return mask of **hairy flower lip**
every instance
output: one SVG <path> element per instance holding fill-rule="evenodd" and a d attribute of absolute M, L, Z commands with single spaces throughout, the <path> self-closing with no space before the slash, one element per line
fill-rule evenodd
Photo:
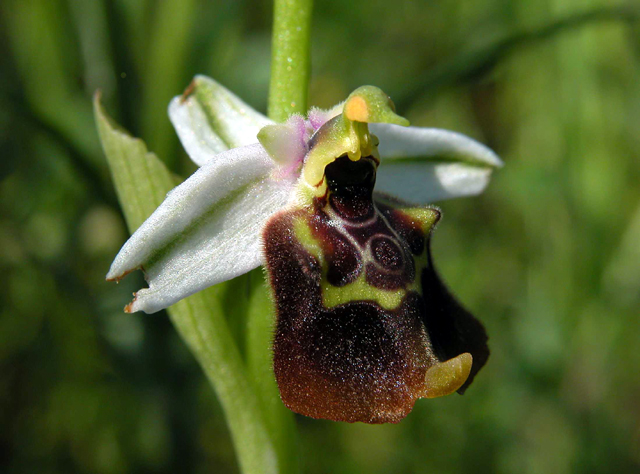
<path fill-rule="evenodd" d="M 465 390 L 488 358 L 487 337 L 482 325 L 451 296 L 433 268 L 430 250 L 430 236 L 441 213 L 429 207 L 397 207 L 374 201 L 375 167 L 366 157 L 354 161 L 346 154 L 326 167 L 327 196 L 313 200 L 312 204 L 283 210 L 269 220 L 263 234 L 267 273 L 276 310 L 276 322 L 273 346 L 273 366 L 283 402 L 292 410 L 303 415 L 337 421 L 373 423 L 397 423 L 411 411 L 417 399 L 438 397 Z"/>
<path fill-rule="evenodd" d="M 203 76 L 196 76 L 183 95 L 173 99 L 169 107 L 170 118 L 188 154 L 202 168 L 169 193 L 166 200 L 127 242 L 114 261 L 106 279 L 117 280 L 144 265 L 149 288 L 140 290 L 128 308 L 132 311 L 156 312 L 210 285 L 221 282 L 259 266 L 264 260 L 259 243 L 261 229 L 269 216 L 301 199 L 300 185 L 296 186 L 295 179 L 300 170 L 301 128 L 286 131 L 287 124 L 277 125 L 253 109 L 215 81 Z M 381 123 L 371 123 L 371 134 L 379 139 L 381 157 L 376 194 L 392 196 L 404 202 L 423 203 L 480 193 L 486 186 L 493 170 L 503 164 L 493 152 L 476 141 L 454 132 Z M 340 105 L 328 111 L 311 109 L 306 119 L 295 119 L 298 127 L 305 123 L 304 149 L 309 150 L 323 124 L 340 113 Z M 270 150 L 257 143 L 257 135 L 266 127 L 281 127 L 282 139 L 273 141 Z M 298 156 L 284 156 L 283 162 L 272 161 L 280 150 L 297 150 Z"/>

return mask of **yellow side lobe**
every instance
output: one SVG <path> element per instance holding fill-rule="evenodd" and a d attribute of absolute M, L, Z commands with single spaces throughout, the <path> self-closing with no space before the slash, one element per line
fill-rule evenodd
<path fill-rule="evenodd" d="M 435 365 L 427 370 L 425 378 L 425 390 L 422 396 L 426 398 L 435 398 L 451 394 L 460 388 L 465 382 L 469 376 L 471 370 L 473 359 L 471 353 L 463 353 L 456 357 Z"/>
<path fill-rule="evenodd" d="M 402 208 L 399 210 L 420 225 L 421 229 L 425 235 L 428 235 L 440 218 L 440 213 L 437 209 L 428 207 L 417 207 L 415 208 Z"/>

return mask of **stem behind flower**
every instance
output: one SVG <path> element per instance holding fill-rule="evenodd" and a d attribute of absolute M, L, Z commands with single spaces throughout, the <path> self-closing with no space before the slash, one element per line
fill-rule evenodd
<path fill-rule="evenodd" d="M 277 122 L 284 122 L 291 114 L 298 113 L 305 114 L 307 110 L 307 101 L 310 64 L 310 31 L 313 0 L 274 0 L 274 19 L 272 41 L 272 52 L 271 75 L 268 108 L 268 116 Z"/>

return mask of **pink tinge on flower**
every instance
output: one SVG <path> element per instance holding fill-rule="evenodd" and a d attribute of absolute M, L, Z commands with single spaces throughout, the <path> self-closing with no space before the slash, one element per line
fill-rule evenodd
<path fill-rule="evenodd" d="M 340 110 L 335 107 L 333 109 L 325 110 L 317 108 L 312 108 L 308 113 L 308 122 L 315 132 L 325 123 L 336 115 L 336 110 L 339 114 Z"/>
<path fill-rule="evenodd" d="M 259 140 L 273 159 L 279 166 L 274 171 L 272 176 L 275 180 L 292 179 L 298 178 L 305 159 L 310 148 L 309 144 L 314 134 L 326 123 L 341 112 L 341 105 L 329 110 L 323 110 L 316 108 L 311 109 L 306 120 L 301 115 L 293 115 L 283 124 L 278 124 L 265 127 L 258 135 Z"/>
<path fill-rule="evenodd" d="M 259 140 L 267 152 L 275 162 L 279 165 L 274 171 L 273 175 L 276 180 L 289 179 L 297 179 L 306 155 L 309 150 L 309 142 L 315 130 L 310 123 L 300 115 L 293 115 L 283 124 L 276 124 L 267 126 L 262 129 L 258 135 Z"/>

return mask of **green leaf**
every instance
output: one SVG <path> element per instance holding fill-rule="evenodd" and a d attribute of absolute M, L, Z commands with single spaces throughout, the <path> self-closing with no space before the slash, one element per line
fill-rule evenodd
<path fill-rule="evenodd" d="M 176 184 L 169 170 L 153 153 L 148 152 L 145 143 L 140 139 L 132 137 L 115 123 L 104 111 L 100 102 L 100 95 L 98 92 L 94 99 L 94 112 L 100 138 L 112 175 L 117 195 L 122 207 L 130 232 L 135 231 L 163 201 L 167 192 L 173 188 Z"/>
<path fill-rule="evenodd" d="M 181 84 L 185 82 L 191 39 L 193 32 L 193 19 L 197 12 L 197 2 L 193 0 L 165 0 L 154 4 L 153 19 L 148 39 L 149 46 L 146 52 L 142 81 L 143 107 L 142 113 L 145 136 L 164 160 L 175 159 L 173 154 L 168 154 L 177 143 L 166 115 L 166 106 Z"/>
<path fill-rule="evenodd" d="M 52 2 L 48 0 L 9 0 L 0 4 L 0 13 L 4 16 L 2 25 L 6 32 L 17 69 L 21 77 L 25 99 L 30 108 L 37 117 L 67 140 L 93 167 L 96 163 L 92 159 L 99 157 L 99 148 L 91 122 L 91 107 L 78 86 L 78 72 L 74 67 L 75 51 L 66 27 L 65 11 L 60 2 Z"/>
<path fill-rule="evenodd" d="M 223 314 L 221 296 L 224 291 L 224 285 L 218 285 L 183 300 L 168 309 L 172 322 L 197 359 L 216 392 L 225 412 L 238 457 L 242 472 L 248 474 L 287 472 L 290 461 L 282 458 L 282 451 L 278 446 L 262 408 L 263 404 L 256 394 L 256 388 L 250 378 Z M 97 93 L 94 102 L 94 113 L 103 147 L 114 179 L 114 184 L 131 232 L 163 201 L 165 195 L 174 185 L 173 177 L 161 161 L 153 154 L 148 152 L 144 141 L 132 137 L 118 127 L 105 113 L 100 103 L 100 97 Z"/>

